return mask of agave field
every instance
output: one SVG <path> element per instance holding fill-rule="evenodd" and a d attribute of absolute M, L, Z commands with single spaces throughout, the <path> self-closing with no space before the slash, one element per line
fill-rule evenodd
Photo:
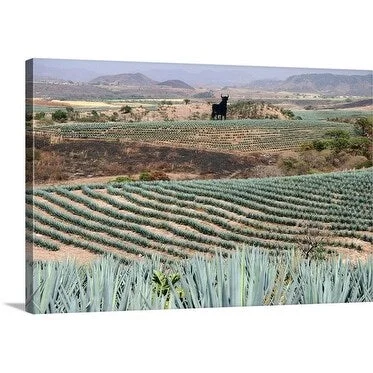
<path fill-rule="evenodd" d="M 322 110 L 294 110 L 294 114 L 301 117 L 304 121 L 325 121 L 329 119 L 337 118 L 346 119 L 355 119 L 368 116 L 370 111 L 358 110 L 330 110 L 324 109 Z"/>
<path fill-rule="evenodd" d="M 156 255 L 145 261 L 123 264 L 110 256 L 102 258 L 86 266 L 79 266 L 72 261 L 60 262 L 34 263 L 33 294 L 27 301 L 26 306 L 28 310 L 35 313 L 143 310 L 156 309 L 223 307 L 290 304 L 363 302 L 373 302 L 373 258 L 352 264 L 335 257 L 325 261 L 314 261 L 300 257 L 296 251 L 289 251 L 277 256 L 269 255 L 269 252 L 246 248 L 245 250 L 235 251 L 227 257 L 216 255 L 210 259 L 198 256 L 185 261 L 171 263 L 165 266 Z"/>
<path fill-rule="evenodd" d="M 249 246 L 283 252 L 308 244 L 311 236 L 320 236 L 320 241 L 327 250 L 341 250 L 345 252 L 372 251 L 373 187 L 372 169 L 364 170 L 291 177 L 256 179 L 229 179 L 213 180 L 132 182 L 83 185 L 52 186 L 26 191 L 27 215 L 26 224 L 27 240 L 43 252 L 58 251 L 61 246 L 101 254 L 111 253 L 115 257 L 128 264 L 157 255 L 163 263 L 172 263 L 198 255 L 213 256 L 219 251 L 225 257 L 238 248 Z"/>
<path fill-rule="evenodd" d="M 294 121 L 266 119 L 241 119 L 239 120 L 213 121 L 180 121 L 146 122 L 126 123 L 122 122 L 58 124 L 35 128 L 33 133 L 38 134 L 58 136 L 62 138 L 116 140 L 148 143 L 162 145 L 168 145 L 225 151 L 249 152 L 254 151 L 274 151 L 295 149 L 305 142 L 321 138 L 327 130 L 342 129 L 352 133 L 354 127 L 350 124 L 329 122 L 321 120 L 298 120 Z"/>

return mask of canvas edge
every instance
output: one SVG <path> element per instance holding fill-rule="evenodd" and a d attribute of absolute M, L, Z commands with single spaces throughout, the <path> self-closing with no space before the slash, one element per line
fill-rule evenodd
<path fill-rule="evenodd" d="M 25 225 L 25 311 L 29 313 L 34 313 L 33 303 L 31 301 L 34 291 L 33 276 L 33 233 L 30 238 L 27 235 L 27 225 Z M 25 148 L 27 148 L 26 124 L 27 120 L 27 116 L 33 114 L 33 81 L 34 59 L 27 59 L 25 62 L 25 71 L 26 75 L 25 84 L 25 135 L 24 133 Z M 25 198 L 27 194 L 27 190 L 33 190 L 33 177 L 31 189 L 27 182 L 30 176 L 34 174 L 34 151 L 25 154 Z M 30 215 L 33 216 L 33 207 L 27 204 L 25 199 L 25 224 Z M 32 149 L 34 149 L 34 139 L 32 139 Z"/>

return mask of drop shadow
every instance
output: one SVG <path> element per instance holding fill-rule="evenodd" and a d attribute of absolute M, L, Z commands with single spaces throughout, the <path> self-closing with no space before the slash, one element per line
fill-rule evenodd
<path fill-rule="evenodd" d="M 25 311 L 25 304 L 23 303 L 5 303 L 5 305 L 6 305 L 13 308 L 23 311 Z"/>

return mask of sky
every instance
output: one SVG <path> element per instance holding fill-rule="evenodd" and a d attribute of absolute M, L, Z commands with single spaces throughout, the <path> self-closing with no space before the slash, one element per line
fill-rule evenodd
<path fill-rule="evenodd" d="M 195 86 L 202 85 L 212 85 L 219 84 L 232 85 L 237 84 L 241 85 L 257 80 L 262 80 L 266 79 L 275 80 L 284 80 L 290 76 L 295 75 L 313 73 L 329 73 L 345 75 L 365 75 L 372 72 L 367 70 L 325 69 L 285 67 L 272 67 L 250 66 L 218 65 L 188 64 L 174 63 L 132 62 L 85 60 L 51 59 L 34 59 L 34 72 L 35 76 L 85 82 L 89 81 L 99 76 L 127 73 L 142 73 L 152 79 L 159 81 L 163 81 L 173 79 L 178 79 Z"/>

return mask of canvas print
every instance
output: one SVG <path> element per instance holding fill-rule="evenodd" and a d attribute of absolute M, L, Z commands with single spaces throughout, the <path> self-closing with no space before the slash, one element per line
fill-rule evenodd
<path fill-rule="evenodd" d="M 326 303 L 371 302 L 373 298 L 372 89 L 372 71 L 326 69 L 80 60 L 33 59 L 26 62 L 26 310 L 32 313 L 55 313 L 260 306 Z"/>

